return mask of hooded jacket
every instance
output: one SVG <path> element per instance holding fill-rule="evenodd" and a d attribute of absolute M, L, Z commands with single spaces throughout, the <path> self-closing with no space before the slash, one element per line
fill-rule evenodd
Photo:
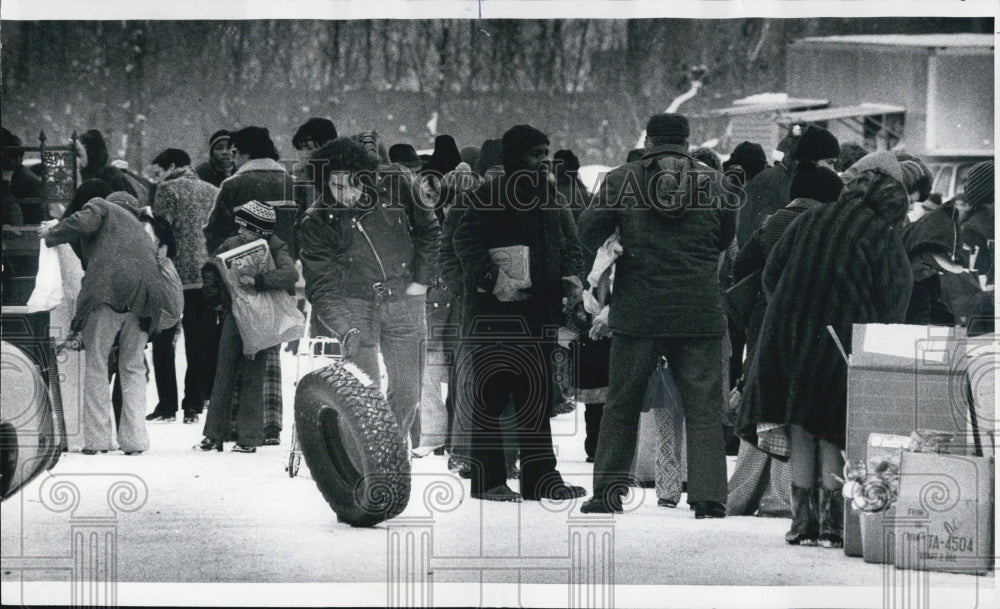
<path fill-rule="evenodd" d="M 609 324 L 613 332 L 642 337 L 700 337 L 721 336 L 726 328 L 717 273 L 720 253 L 726 250 L 734 236 L 737 193 L 724 191 L 721 173 L 691 158 L 683 146 L 659 145 L 648 149 L 642 158 L 617 168 L 608 174 L 594 202 L 579 218 L 579 230 L 583 243 L 603 243 L 618 227 L 623 253 L 616 262 L 615 293 L 610 312 Z M 642 194 L 656 178 L 658 203 Z"/>
<path fill-rule="evenodd" d="M 82 329 L 90 312 L 100 305 L 107 305 L 117 312 L 133 311 L 139 318 L 143 329 L 151 333 L 159 327 L 164 295 L 160 272 L 153 244 L 139 220 L 140 210 L 135 198 L 123 192 L 114 192 L 105 199 L 95 198 L 86 203 L 80 211 L 61 221 L 50 230 L 44 240 L 49 247 L 74 241 L 80 242 L 82 259 L 88 267 L 83 278 L 72 328 L 77 331 Z"/>

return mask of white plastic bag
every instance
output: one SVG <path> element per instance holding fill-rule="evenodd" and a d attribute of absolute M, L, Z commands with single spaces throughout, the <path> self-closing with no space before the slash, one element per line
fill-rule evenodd
<path fill-rule="evenodd" d="M 251 358 L 260 350 L 302 338 L 305 327 L 304 317 L 297 307 L 295 297 L 281 290 L 258 292 L 252 287 L 242 286 L 239 281 L 239 275 L 255 276 L 261 272 L 274 269 L 274 263 L 265 240 L 258 240 L 220 254 L 212 260 L 218 270 L 232 298 L 232 312 L 243 342 L 243 354 Z"/>
<path fill-rule="evenodd" d="M 43 238 L 40 242 L 38 266 L 34 289 L 26 305 L 31 312 L 50 311 L 60 304 L 63 298 L 63 287 L 62 274 L 58 255 L 55 249 L 47 247 Z"/>

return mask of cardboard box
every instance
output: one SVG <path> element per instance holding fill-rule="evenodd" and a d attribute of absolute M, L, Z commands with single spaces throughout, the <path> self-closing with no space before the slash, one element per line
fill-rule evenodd
<path fill-rule="evenodd" d="M 902 456 L 900 490 L 895 521 L 894 563 L 897 568 L 984 574 L 993 568 L 994 463 L 992 458 L 958 455 L 904 452 Z"/>
<path fill-rule="evenodd" d="M 885 564 L 894 564 L 894 522 L 896 511 L 895 506 L 880 512 L 860 512 L 860 526 L 863 549 L 863 560 L 868 563 Z"/>
<path fill-rule="evenodd" d="M 855 324 L 853 328 L 847 382 L 846 451 L 848 460 L 866 459 L 868 437 L 872 432 L 908 436 L 918 428 L 955 432 L 957 444 L 962 444 L 965 437 L 969 410 L 964 389 L 964 337 L 955 328 L 926 326 L 869 324 Z M 859 512 L 845 508 L 844 549 L 848 556 L 863 556 Z"/>

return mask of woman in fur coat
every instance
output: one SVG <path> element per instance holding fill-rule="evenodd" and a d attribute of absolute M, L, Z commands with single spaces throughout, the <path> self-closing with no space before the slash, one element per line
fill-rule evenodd
<path fill-rule="evenodd" d="M 747 379 L 745 408 L 740 423 L 783 425 L 790 426 L 793 524 L 785 540 L 792 544 L 820 543 L 828 548 L 842 546 L 842 520 L 843 500 L 838 479 L 844 465 L 840 452 L 845 445 L 847 365 L 826 327 L 830 326 L 843 344 L 850 344 L 853 323 L 903 323 L 912 284 L 911 270 L 899 230 L 908 208 L 908 198 L 900 165 L 890 152 L 868 154 L 845 175 L 847 181 L 838 202 L 805 211 L 787 228 L 768 258 L 761 280 L 768 304 Z"/>

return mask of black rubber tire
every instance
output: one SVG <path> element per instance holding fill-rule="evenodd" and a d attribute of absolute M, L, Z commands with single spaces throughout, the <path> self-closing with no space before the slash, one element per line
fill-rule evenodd
<path fill-rule="evenodd" d="M 295 423 L 302 454 L 321 493 L 341 521 L 356 527 L 369 527 L 396 516 L 404 510 L 409 500 L 411 480 L 406 441 L 388 404 L 376 385 L 366 387 L 337 361 L 330 365 L 305 375 L 298 383 L 295 398 Z"/>

